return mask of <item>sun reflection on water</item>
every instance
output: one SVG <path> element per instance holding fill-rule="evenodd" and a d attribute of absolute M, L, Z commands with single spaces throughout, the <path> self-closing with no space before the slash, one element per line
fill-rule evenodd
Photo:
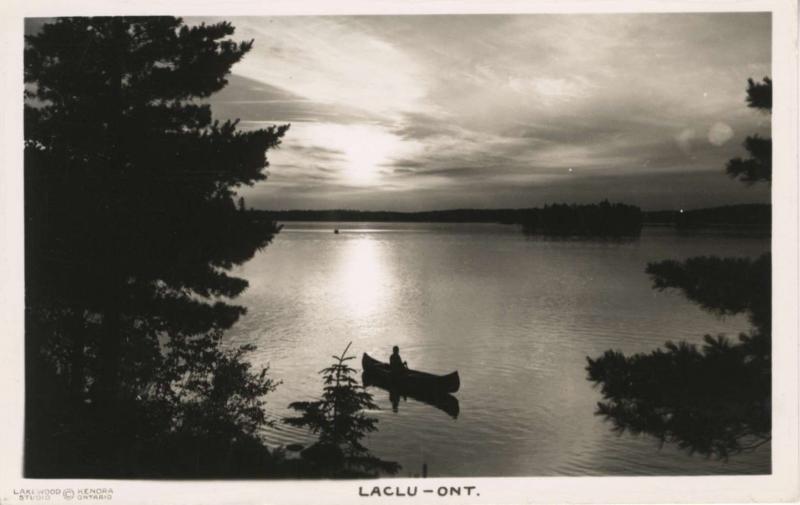
<path fill-rule="evenodd" d="M 351 317 L 362 318 L 374 314 L 387 304 L 389 293 L 390 277 L 388 273 L 386 260 L 384 252 L 379 241 L 368 236 L 364 236 L 348 240 L 341 253 L 336 285 L 340 302 L 348 312 Z"/>

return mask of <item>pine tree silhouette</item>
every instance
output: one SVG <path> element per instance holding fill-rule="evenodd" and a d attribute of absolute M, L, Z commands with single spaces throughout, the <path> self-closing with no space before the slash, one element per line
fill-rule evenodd
<path fill-rule="evenodd" d="M 303 452 L 303 456 L 317 467 L 317 471 L 327 476 L 357 476 L 379 472 L 396 473 L 401 468 L 397 463 L 382 460 L 370 454 L 361 441 L 366 434 L 377 430 L 377 419 L 366 415 L 364 411 L 379 408 L 372 400 L 372 395 L 363 388 L 354 377 L 356 371 L 346 363 L 356 357 L 346 355 L 352 343 L 349 343 L 340 356 L 332 356 L 334 363 L 319 372 L 323 378 L 323 394 L 320 400 L 311 402 L 303 401 L 290 403 L 289 407 L 301 413 L 300 417 L 291 417 L 284 420 L 289 425 L 308 428 L 311 432 L 319 435 L 318 442 Z"/>
<path fill-rule="evenodd" d="M 242 358 L 247 349 L 225 351 L 219 343 L 222 332 L 233 325 L 245 310 L 229 302 L 247 287 L 247 282 L 225 273 L 267 245 L 279 228 L 274 222 L 255 213 L 235 211 L 235 188 L 265 179 L 266 151 L 278 146 L 289 125 L 244 132 L 237 130 L 235 121 L 213 121 L 210 106 L 201 101 L 225 86 L 229 69 L 249 51 L 253 42 L 232 42 L 233 26 L 228 23 L 187 27 L 179 17 L 99 17 L 95 18 L 59 18 L 25 40 L 26 387 L 25 476 L 124 476 L 237 472 L 230 466 L 210 464 L 215 450 L 228 462 L 244 439 L 259 451 L 254 429 L 264 423 L 261 396 L 275 386 L 264 373 L 251 371 Z M 201 464 L 188 440 L 205 440 L 210 460 Z M 184 454 L 168 450 L 171 444 L 179 444 Z M 199 420 L 200 406 L 209 408 Z M 211 430 L 221 422 L 225 430 Z"/>
<path fill-rule="evenodd" d="M 772 171 L 772 145 L 771 138 L 764 138 L 758 135 L 753 135 L 746 138 L 743 145 L 746 150 L 750 153 L 750 157 L 745 159 L 738 157 L 730 160 L 726 167 L 726 171 L 729 176 L 750 185 L 760 181 L 770 182 Z M 757 83 L 748 78 L 747 99 L 748 106 L 771 115 L 772 108 L 772 81 L 769 77 L 765 77 L 762 82 Z"/>

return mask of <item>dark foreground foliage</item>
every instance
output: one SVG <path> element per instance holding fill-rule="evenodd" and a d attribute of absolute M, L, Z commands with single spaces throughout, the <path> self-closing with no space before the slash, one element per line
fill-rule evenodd
<path fill-rule="evenodd" d="M 746 137 L 743 146 L 751 156 L 744 158 L 738 157 L 730 160 L 726 167 L 726 172 L 730 177 L 750 185 L 760 181 L 771 182 L 772 166 L 772 145 L 771 138 L 766 138 L 756 135 Z M 770 114 L 772 107 L 772 81 L 769 77 L 765 77 L 761 83 L 748 78 L 747 99 L 748 107 Z"/>
<path fill-rule="evenodd" d="M 726 459 L 731 455 L 755 449 L 771 441 L 771 256 L 767 253 L 754 260 L 746 258 L 693 257 L 684 261 L 669 260 L 648 264 L 646 271 L 652 278 L 655 289 L 675 288 L 704 309 L 720 316 L 745 313 L 753 327 L 747 334 L 741 334 L 735 343 L 724 337 L 705 335 L 703 348 L 684 342 L 677 343 L 667 342 L 664 350 L 630 356 L 611 350 L 596 359 L 588 358 L 588 380 L 600 385 L 604 400 L 598 403 L 597 413 L 613 423 L 616 431 L 650 434 L 663 442 L 671 442 L 690 452 Z M 771 181 L 771 140 L 753 136 L 746 139 L 745 146 L 752 158 L 731 160 L 727 166 L 727 174 L 748 184 Z M 768 224 L 771 216 L 769 206 L 735 206 L 698 211 L 688 216 L 671 216 L 679 227 L 692 227 L 704 221 Z M 772 106 L 772 81 L 765 77 L 762 84 L 748 79 L 747 106 L 769 113 Z M 669 215 L 653 216 L 669 219 Z"/>
<path fill-rule="evenodd" d="M 710 256 L 693 257 L 684 261 L 668 260 L 648 264 L 646 271 L 651 277 L 654 289 L 663 290 L 669 288 L 679 289 L 690 300 L 700 305 L 703 309 L 721 316 L 742 313 L 746 314 L 758 333 L 767 335 L 771 334 L 771 254 L 764 254 L 755 259 L 745 258 L 722 258 Z"/>
<path fill-rule="evenodd" d="M 667 342 L 664 350 L 658 349 L 650 353 L 627 356 L 611 349 L 596 359 L 587 358 L 588 379 L 600 386 L 605 401 L 599 402 L 597 413 L 612 422 L 616 431 L 648 434 L 664 442 L 674 443 L 691 453 L 723 458 L 759 447 L 771 440 L 771 412 L 770 255 L 764 255 L 756 260 L 708 257 L 692 258 L 684 262 L 666 261 L 649 265 L 647 271 L 651 274 L 656 289 L 679 288 L 690 299 L 708 310 L 721 315 L 746 313 L 754 326 L 750 333 L 741 335 L 735 343 L 722 336 L 705 336 L 702 348 L 684 342 L 678 343 Z"/>
<path fill-rule="evenodd" d="M 286 418 L 285 422 L 294 426 L 309 428 L 311 432 L 319 435 L 318 441 L 313 445 L 302 452 L 302 457 L 308 466 L 308 471 L 321 477 L 346 478 L 377 476 L 380 472 L 394 474 L 400 470 L 400 465 L 395 462 L 382 460 L 371 454 L 361 441 L 366 434 L 377 430 L 377 419 L 365 414 L 365 410 L 379 408 L 372 400 L 372 395 L 364 389 L 355 378 L 356 371 L 346 363 L 355 356 L 346 356 L 351 344 L 348 345 L 340 356 L 333 356 L 333 364 L 319 372 L 323 378 L 323 394 L 321 400 L 293 402 L 289 407 L 301 413 L 299 417 Z"/>
<path fill-rule="evenodd" d="M 274 459 L 257 438 L 258 429 L 266 424 L 262 398 L 277 385 L 261 370 L 252 370 L 244 357 L 251 348 L 225 349 L 220 337 L 245 311 L 231 302 L 248 284 L 226 273 L 267 245 L 280 228 L 264 216 L 235 208 L 236 187 L 265 179 L 266 151 L 278 145 L 287 127 L 240 132 L 234 122 L 212 122 L 210 107 L 197 102 L 224 87 L 228 70 L 246 54 L 253 43 L 228 40 L 234 29 L 229 23 L 186 27 L 180 19 L 169 17 L 108 17 L 104 18 L 59 18 L 26 38 L 25 59 L 26 105 L 25 110 L 26 406 L 24 475 L 28 477 L 164 477 L 241 476 L 270 473 Z"/>
<path fill-rule="evenodd" d="M 622 353 L 610 350 L 596 360 L 588 359 L 588 379 L 600 385 L 605 401 L 599 403 L 597 413 L 612 422 L 616 431 L 648 434 L 664 442 L 674 443 L 691 453 L 726 458 L 733 454 L 753 449 L 771 439 L 769 355 L 763 353 L 770 348 L 762 335 L 742 335 L 739 342 L 734 344 L 728 339 L 706 335 L 701 349 L 686 343 L 666 343 L 665 349 L 626 357 Z"/>

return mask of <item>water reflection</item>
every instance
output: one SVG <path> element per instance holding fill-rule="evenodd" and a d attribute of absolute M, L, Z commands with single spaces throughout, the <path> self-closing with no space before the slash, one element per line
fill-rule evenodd
<path fill-rule="evenodd" d="M 409 398 L 436 408 L 446 413 L 454 419 L 458 417 L 460 410 L 459 402 L 456 397 L 447 393 L 426 393 L 418 391 L 409 391 L 398 388 L 391 385 L 385 380 L 383 376 L 366 371 L 362 375 L 362 382 L 365 387 L 374 386 L 388 392 L 391 405 L 394 412 L 399 412 L 401 397 L 404 402 Z"/>
<path fill-rule="evenodd" d="M 718 317 L 701 310 L 678 293 L 653 291 L 643 266 L 654 259 L 741 254 L 756 257 L 770 244 L 760 239 L 705 237 L 679 238 L 673 230 L 649 228 L 635 246 L 583 241 L 527 241 L 514 227 L 410 224 L 289 223 L 275 243 L 246 265 L 241 275 L 252 284 L 246 295 L 248 314 L 230 335 L 233 340 L 259 344 L 258 365 L 270 364 L 271 374 L 285 381 L 267 400 L 276 418 L 292 414 L 285 406 L 299 399 L 316 398 L 321 388 L 315 372 L 327 366 L 329 353 L 319 347 L 353 341 L 356 351 L 387 358 L 393 345 L 399 345 L 412 368 L 443 374 L 457 367 L 466 383 L 456 396 L 463 409 L 456 420 L 439 409 L 400 395 L 397 414 L 392 414 L 389 391 L 369 388 L 380 408 L 378 431 L 369 436 L 367 445 L 374 454 L 402 463 L 407 471 L 418 471 L 424 461 L 439 476 L 742 474 L 769 471 L 770 446 L 723 461 L 688 456 L 672 444 L 657 452 L 651 437 L 618 437 L 601 418 L 592 415 L 601 392 L 586 381 L 586 355 L 597 358 L 607 349 L 617 349 L 629 355 L 651 351 L 669 339 L 686 339 L 700 345 L 703 333 L 736 335 L 750 327 L 745 315 Z M 345 274 L 362 275 L 350 252 L 362 258 L 366 290 L 377 291 L 377 298 L 355 314 L 350 310 L 361 297 L 351 291 L 357 283 Z M 287 425 L 263 433 L 271 445 L 313 441 L 306 431 Z M 322 231 L 293 233 L 294 228 Z"/>
<path fill-rule="evenodd" d="M 349 239 L 341 252 L 338 272 L 332 285 L 337 289 L 338 299 L 349 314 L 362 318 L 373 314 L 388 303 L 388 296 L 391 290 L 386 288 L 390 281 L 387 271 L 383 248 L 378 241 L 368 236 Z"/>

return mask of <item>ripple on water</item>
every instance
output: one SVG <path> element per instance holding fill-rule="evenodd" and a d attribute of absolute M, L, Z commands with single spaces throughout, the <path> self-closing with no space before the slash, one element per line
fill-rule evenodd
<path fill-rule="evenodd" d="M 412 399 L 402 400 L 394 413 L 386 391 L 370 388 L 381 410 L 369 414 L 379 419 L 378 431 L 365 437 L 365 442 L 378 456 L 404 464 L 402 475 L 417 473 L 424 461 L 436 476 L 597 475 L 627 475 L 753 473 L 769 471 L 769 446 L 725 463 L 689 455 L 670 446 L 660 450 L 653 438 L 613 434 L 610 425 L 593 415 L 601 395 L 586 379 L 586 359 L 613 348 L 627 353 L 648 352 L 670 340 L 701 342 L 704 333 L 734 335 L 748 328 L 744 317 L 720 319 L 704 312 L 675 292 L 654 292 L 643 267 L 650 261 L 699 255 L 757 255 L 770 246 L 768 238 L 709 239 L 705 237 L 645 233 L 639 242 L 629 244 L 528 240 L 511 227 L 405 224 L 396 229 L 393 224 L 340 226 L 340 235 L 329 232 L 335 223 L 289 225 L 273 243 L 236 271 L 251 284 L 239 301 L 249 311 L 224 337 L 228 345 L 255 343 L 259 348 L 250 356 L 255 366 L 270 365 L 270 376 L 284 381 L 267 399 L 267 409 L 276 426 L 262 433 L 269 445 L 310 444 L 315 438 L 305 430 L 281 423 L 291 401 L 318 399 L 322 385 L 318 372 L 350 341 L 355 356 L 365 352 L 385 360 L 395 344 L 412 367 L 443 374 L 458 368 L 462 382 L 458 419 Z"/>

